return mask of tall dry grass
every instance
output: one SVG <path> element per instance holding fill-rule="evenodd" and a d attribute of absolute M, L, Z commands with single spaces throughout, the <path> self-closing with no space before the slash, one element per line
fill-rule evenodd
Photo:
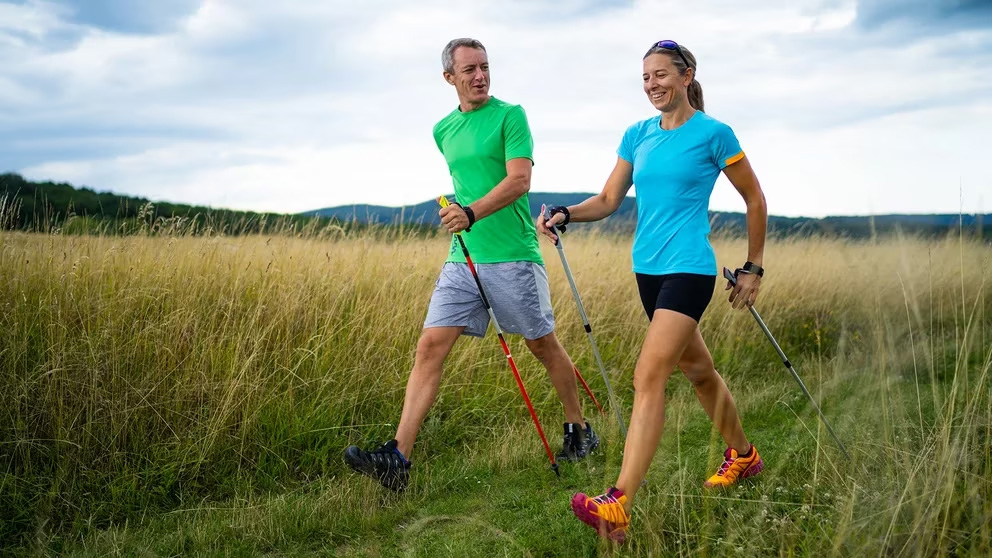
<path fill-rule="evenodd" d="M 54 540 L 85 540 L 89 533 L 203 501 L 222 501 L 249 493 L 277 493 L 345 473 L 339 453 L 349 443 L 391 438 L 429 297 L 449 239 L 379 231 L 241 237 L 172 235 L 102 236 L 39 235 L 0 231 L 0 537 L 12 548 L 44 548 Z M 992 430 L 992 316 L 987 277 L 989 245 L 956 237 L 940 240 L 895 237 L 864 242 L 812 238 L 770 241 L 758 309 L 853 451 L 852 462 L 841 460 L 747 312 L 732 312 L 720 287 L 700 326 L 720 369 L 731 383 L 743 413 L 770 445 L 781 439 L 779 464 L 768 468 L 808 511 L 756 499 L 745 516 L 724 516 L 722 508 L 685 506 L 693 480 L 676 470 L 645 496 L 639 515 L 648 526 L 634 553 L 670 548 L 673 531 L 696 548 L 758 549 L 771 554 L 880 552 L 899 555 L 976 554 L 992 549 L 989 435 Z M 446 364 L 447 377 L 417 449 L 427 456 L 470 445 L 498 468 L 533 462 L 540 452 L 496 341 L 488 338 L 460 341 Z M 628 237 L 593 233 L 571 237 L 566 251 L 614 385 L 629 410 L 631 375 L 646 325 L 630 269 Z M 544 246 L 560 338 L 603 400 L 605 394 L 554 249 Z M 512 346 L 546 429 L 552 432 L 561 410 L 542 369 L 515 338 Z M 679 430 L 692 429 L 691 396 L 674 400 L 663 450 L 683 460 L 713 459 L 720 449 L 708 429 L 709 448 L 686 450 Z M 715 239 L 718 262 L 733 268 L 746 254 L 743 240 Z M 818 539 L 807 539 L 813 523 L 823 530 Z M 616 425 L 603 427 L 616 438 Z"/>

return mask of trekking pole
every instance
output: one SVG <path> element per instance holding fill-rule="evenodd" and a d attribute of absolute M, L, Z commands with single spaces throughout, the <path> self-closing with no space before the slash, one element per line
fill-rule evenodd
<path fill-rule="evenodd" d="M 597 408 L 601 415 L 605 416 L 605 412 L 590 388 L 582 376 L 577 367 L 573 364 L 573 371 L 577 379 L 582 385 L 594 404 Z"/>
<path fill-rule="evenodd" d="M 462 237 L 462 232 L 454 233 L 465 257 L 468 266 L 474 278 L 483 302 L 496 331 L 501 345 L 508 362 L 514 375 L 520 391 L 532 418 L 551 463 L 551 467 L 555 474 L 560 477 L 560 472 L 557 464 L 523 383 L 495 315 L 486 295 L 478 273 L 472 261 L 467 248 Z M 445 196 L 440 196 L 437 201 L 442 208 L 447 207 L 449 203 Z"/>
<path fill-rule="evenodd" d="M 585 331 L 590 342 L 595 359 L 598 365 L 608 391 L 608 396 L 615 413 L 624 438 L 626 438 L 627 431 L 609 379 L 592 333 L 592 329 L 584 308 L 564 252 L 561 232 L 555 227 L 558 240 L 555 244 L 559 254 L 565 273 L 567 277 L 583 323 Z M 542 205 L 542 213 L 547 221 L 551 219 L 550 212 L 546 205 Z"/>
<path fill-rule="evenodd" d="M 817 412 L 820 418 L 835 441 L 849 461 L 851 458 L 843 444 L 837 436 L 814 399 L 807 389 L 800 377 L 758 313 L 751 305 L 748 308 L 764 333 L 770 341 L 786 367 L 790 372 Z M 737 282 L 736 277 L 728 268 L 724 267 L 723 272 L 725 278 L 735 286 Z"/>

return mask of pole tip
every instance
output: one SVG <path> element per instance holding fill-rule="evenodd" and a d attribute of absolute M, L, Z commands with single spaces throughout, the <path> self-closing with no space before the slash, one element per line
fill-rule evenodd
<path fill-rule="evenodd" d="M 556 477 L 560 478 L 560 474 L 559 465 L 556 463 L 552 463 L 551 467 L 552 471 L 556 474 Z"/>

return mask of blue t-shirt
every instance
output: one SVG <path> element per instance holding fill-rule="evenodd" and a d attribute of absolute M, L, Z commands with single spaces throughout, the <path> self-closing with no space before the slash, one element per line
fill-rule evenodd
<path fill-rule="evenodd" d="M 686 123 L 671 131 L 660 128 L 660 115 L 634 124 L 625 131 L 617 154 L 633 165 L 633 183 L 636 189 L 637 223 L 632 254 L 634 272 L 655 275 L 675 273 L 690 273 L 713 275 L 717 273 L 715 256 L 708 238 L 710 230 L 708 215 L 709 199 L 716 181 L 722 169 L 744 157 L 737 138 L 729 126 L 698 110 Z"/>

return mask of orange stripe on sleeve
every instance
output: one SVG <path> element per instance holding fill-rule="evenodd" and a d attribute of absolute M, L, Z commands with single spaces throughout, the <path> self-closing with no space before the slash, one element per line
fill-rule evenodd
<path fill-rule="evenodd" d="M 739 161 L 745 157 L 743 150 L 741 152 L 733 156 L 726 159 L 724 166 L 728 166 Z"/>

